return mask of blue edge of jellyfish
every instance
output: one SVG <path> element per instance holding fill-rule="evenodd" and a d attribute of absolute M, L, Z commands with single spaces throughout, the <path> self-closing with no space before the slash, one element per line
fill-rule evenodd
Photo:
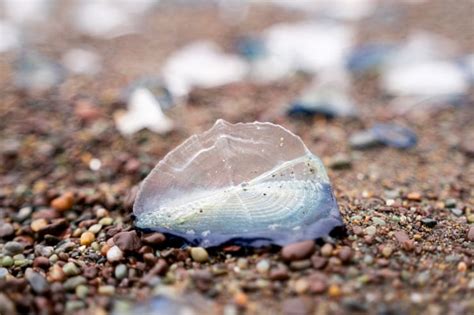
<path fill-rule="evenodd" d="M 330 185 L 325 184 L 323 188 L 327 197 L 325 204 L 331 210 L 329 216 L 316 221 L 302 228 L 300 233 L 292 233 L 290 236 L 289 231 L 273 232 L 265 232 L 265 235 L 255 235 L 248 237 L 221 235 L 212 235 L 206 238 L 193 235 L 179 233 L 163 228 L 158 227 L 154 229 L 135 227 L 136 229 L 145 233 L 159 232 L 165 235 L 167 239 L 167 244 L 171 247 L 196 246 L 202 246 L 208 248 L 220 248 L 232 245 L 236 245 L 246 248 L 256 248 L 272 246 L 280 247 L 279 243 L 283 242 L 287 244 L 310 239 L 322 242 L 324 238 L 330 237 L 335 238 L 343 238 L 347 236 L 347 232 L 339 212 L 337 204 Z M 211 245 L 206 246 L 205 240 L 208 240 Z M 135 222 L 135 214 L 131 217 Z M 294 235 L 301 235 L 299 237 Z"/>

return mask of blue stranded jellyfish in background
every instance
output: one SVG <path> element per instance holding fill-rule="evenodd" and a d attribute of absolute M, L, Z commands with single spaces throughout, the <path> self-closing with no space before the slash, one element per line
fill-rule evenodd
<path fill-rule="evenodd" d="M 321 161 L 309 151 L 300 138 L 281 126 L 261 122 L 231 124 L 220 119 L 209 131 L 191 137 L 171 152 L 155 167 L 142 184 L 134 205 L 137 227 L 168 233 L 183 238 L 192 244 L 208 247 L 233 242 L 254 246 L 269 244 L 283 245 L 298 241 L 325 237 L 335 228 L 343 225 L 327 174 Z"/>

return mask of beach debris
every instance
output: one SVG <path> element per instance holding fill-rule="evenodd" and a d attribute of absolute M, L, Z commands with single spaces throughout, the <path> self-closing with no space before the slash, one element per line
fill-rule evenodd
<path fill-rule="evenodd" d="M 101 57 L 92 51 L 80 48 L 75 48 L 69 50 L 63 55 L 62 60 L 63 65 L 71 72 L 75 74 L 93 75 L 99 72 L 101 67 Z"/>
<path fill-rule="evenodd" d="M 407 149 L 416 145 L 417 141 L 417 136 L 411 129 L 392 123 L 377 123 L 372 128 L 358 132 L 352 135 L 349 140 L 351 147 L 357 149 L 364 149 L 380 145 L 383 145 L 400 149 Z"/>
<path fill-rule="evenodd" d="M 423 63 L 411 64 L 405 66 L 389 68 L 384 74 L 382 83 L 386 92 L 391 95 L 421 97 L 421 98 L 441 96 L 458 96 L 466 93 L 468 86 L 465 76 L 460 67 L 451 62 L 443 61 L 428 61 Z"/>
<path fill-rule="evenodd" d="M 149 90 L 144 88 L 138 88 L 131 94 L 128 104 L 128 110 L 126 111 L 121 110 L 114 113 L 114 117 L 116 126 L 120 133 L 127 136 L 137 132 L 143 129 L 148 129 L 153 132 L 160 134 L 165 134 L 171 131 L 174 127 L 174 122 L 164 114 L 159 102 Z"/>
<path fill-rule="evenodd" d="M 16 49 L 20 46 L 20 34 L 19 30 L 15 26 L 15 25 L 7 21 L 0 20 L 0 53 L 7 52 Z"/>
<path fill-rule="evenodd" d="M 32 50 L 22 50 L 14 65 L 15 71 L 14 78 L 14 82 L 17 88 L 35 92 L 45 91 L 57 86 L 65 80 L 66 76 L 66 71 L 61 65 L 50 59 Z"/>
<path fill-rule="evenodd" d="M 272 26 L 265 31 L 262 36 L 266 53 L 265 57 L 257 59 L 252 65 L 252 77 L 257 81 L 269 81 L 281 79 L 297 71 L 301 71 L 311 74 L 317 73 L 324 69 L 338 68 L 343 67 L 352 47 L 353 32 L 350 26 L 343 24 L 331 22 L 324 22 L 304 21 L 296 23 L 283 23 Z"/>
<path fill-rule="evenodd" d="M 137 79 L 130 83 L 121 93 L 121 99 L 124 103 L 128 103 L 130 99 L 133 94 L 137 89 L 144 88 L 150 91 L 159 103 L 162 109 L 166 110 L 172 107 L 175 103 L 170 91 L 166 86 L 162 78 L 157 76 L 145 76 Z"/>
<path fill-rule="evenodd" d="M 395 45 L 374 43 L 373 43 L 354 48 L 347 60 L 346 66 L 348 70 L 356 74 L 360 74 L 370 72 L 379 72 L 384 63 L 390 58 L 391 53 L 393 53 L 395 49 Z"/>
<path fill-rule="evenodd" d="M 166 62 L 162 70 L 162 76 L 167 87 L 174 97 L 185 98 L 192 89 L 197 87 L 202 88 L 209 88 L 216 87 L 242 80 L 248 74 L 248 65 L 242 58 L 237 55 L 223 53 L 217 45 L 210 41 L 199 41 L 190 44 L 175 52 Z"/>
<path fill-rule="evenodd" d="M 340 117 L 353 117 L 357 115 L 356 107 L 350 95 L 350 78 L 344 69 L 336 69 L 324 72 L 315 79 L 311 85 L 303 91 L 302 95 L 296 100 L 291 103 L 288 113 L 291 116 L 304 116 L 321 115 L 329 118 Z"/>
<path fill-rule="evenodd" d="M 73 22 L 76 29 L 81 32 L 90 36 L 107 39 L 116 37 L 135 32 L 136 29 L 135 22 L 130 13 L 131 12 L 125 9 L 128 8 L 127 3 L 132 1 L 117 1 L 104 0 L 100 1 L 88 0 L 78 1 L 74 11 Z M 134 3 L 138 4 L 145 1 L 133 1 Z"/>
<path fill-rule="evenodd" d="M 143 182 L 134 204 L 135 224 L 139 228 L 168 233 L 181 238 L 196 246 L 209 247 L 220 245 L 228 242 L 253 246 L 272 244 L 280 245 L 327 236 L 334 228 L 343 225 L 327 174 L 321 161 L 309 151 L 300 138 L 281 126 L 260 122 L 231 124 L 219 119 L 210 130 L 198 135 L 194 135 L 172 151 L 155 167 Z"/>

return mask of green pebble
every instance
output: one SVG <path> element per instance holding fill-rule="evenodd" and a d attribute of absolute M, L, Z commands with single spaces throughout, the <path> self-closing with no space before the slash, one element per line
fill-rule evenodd
<path fill-rule="evenodd" d="M 69 262 L 65 264 L 62 269 L 63 269 L 64 274 L 67 276 L 74 276 L 79 274 L 80 273 L 80 269 L 73 263 L 71 262 Z"/>
<path fill-rule="evenodd" d="M 467 215 L 467 219 L 468 223 L 474 223 L 474 214 L 472 214 L 468 216 Z"/>
<path fill-rule="evenodd" d="M 87 230 L 95 234 L 99 233 L 102 228 L 102 225 L 100 224 L 95 224 L 93 225 Z"/>
<path fill-rule="evenodd" d="M 124 264 L 120 264 L 116 266 L 114 274 L 115 274 L 115 278 L 121 280 L 125 278 L 126 278 L 127 274 L 127 266 Z"/>
<path fill-rule="evenodd" d="M 28 264 L 28 260 L 24 259 L 17 259 L 19 260 L 15 260 L 14 263 L 15 266 L 24 266 Z"/>
<path fill-rule="evenodd" d="M 111 225 L 113 223 L 113 219 L 109 217 L 105 217 L 103 218 L 99 221 L 99 223 L 100 225 L 107 226 Z"/>
<path fill-rule="evenodd" d="M 11 267 L 14 263 L 14 262 L 13 258 L 9 256 L 4 256 L 6 257 L 3 257 L 1 265 L 4 267 Z"/>
<path fill-rule="evenodd" d="M 27 258 L 22 254 L 16 254 L 18 255 L 14 255 L 13 258 L 15 260 L 23 260 Z"/>
<path fill-rule="evenodd" d="M 70 278 L 64 282 L 63 286 L 65 290 L 71 291 L 76 289 L 77 286 L 85 284 L 88 281 L 82 276 L 76 276 L 71 278 Z"/>
<path fill-rule="evenodd" d="M 384 220 L 382 219 L 377 217 L 373 217 L 372 219 L 373 223 L 380 226 L 384 226 L 386 224 Z"/>
<path fill-rule="evenodd" d="M 78 285 L 75 290 L 76 296 L 82 299 L 85 299 L 87 296 L 89 292 L 89 288 L 85 285 L 81 285 L 83 284 L 79 285 Z"/>
<path fill-rule="evenodd" d="M 52 264 L 56 263 L 59 259 L 58 255 L 56 254 L 54 254 L 50 256 L 49 259 Z"/>
<path fill-rule="evenodd" d="M 100 246 L 98 242 L 94 242 L 91 244 L 91 248 L 96 251 L 99 251 L 100 250 Z"/>
<path fill-rule="evenodd" d="M 72 312 L 77 311 L 81 309 L 85 308 L 85 303 L 82 301 L 77 301 L 71 300 L 73 301 L 67 301 L 66 304 L 65 309 L 66 313 L 68 312 Z"/>

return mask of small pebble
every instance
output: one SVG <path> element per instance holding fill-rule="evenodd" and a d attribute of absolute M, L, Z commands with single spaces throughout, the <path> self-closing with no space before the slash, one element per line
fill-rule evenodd
<path fill-rule="evenodd" d="M 105 217 L 99 220 L 99 225 L 104 226 L 108 226 L 112 224 L 113 223 L 113 219 L 109 217 Z"/>
<path fill-rule="evenodd" d="M 209 257 L 208 253 L 205 248 L 199 247 L 192 247 L 190 251 L 191 256 L 193 260 L 200 263 L 204 263 L 208 261 L 209 259 Z"/>
<path fill-rule="evenodd" d="M 71 312 L 75 312 L 86 307 L 85 303 L 83 301 L 73 300 L 68 300 L 65 305 L 65 309 L 67 313 Z"/>
<path fill-rule="evenodd" d="M 98 293 L 102 295 L 105 295 L 110 296 L 114 295 L 115 291 L 115 287 L 111 285 L 103 285 L 98 288 Z"/>
<path fill-rule="evenodd" d="M 88 295 L 89 291 L 89 287 L 88 289 L 87 285 L 78 285 L 75 290 L 75 293 L 77 297 L 81 299 L 85 299 Z"/>
<path fill-rule="evenodd" d="M 82 276 L 76 276 L 66 280 L 63 284 L 64 289 L 68 291 L 70 291 L 75 290 L 77 286 L 86 284 L 87 282 L 86 278 L 85 278 Z"/>
<path fill-rule="evenodd" d="M 270 264 L 268 260 L 264 259 L 262 259 L 257 263 L 256 268 L 257 271 L 262 274 L 266 274 L 268 272 L 270 268 Z"/>
<path fill-rule="evenodd" d="M 4 223 L 0 222 L 0 238 L 4 238 L 10 236 L 14 234 L 14 229 L 12 225 L 8 223 Z"/>
<path fill-rule="evenodd" d="M 309 241 L 304 241 L 287 245 L 282 248 L 281 253 L 283 260 L 290 261 L 301 260 L 309 257 L 313 254 L 315 250 L 314 241 L 308 240 Z"/>
<path fill-rule="evenodd" d="M 421 201 L 422 197 L 422 195 L 420 193 L 416 192 L 412 192 L 407 195 L 407 199 L 413 201 Z"/>
<path fill-rule="evenodd" d="M 132 231 L 122 232 L 115 234 L 113 238 L 114 244 L 120 248 L 120 250 L 125 251 L 133 252 L 139 250 L 141 246 L 141 241 L 136 232 L 137 231 Z"/>
<path fill-rule="evenodd" d="M 474 226 L 471 226 L 468 231 L 467 236 L 468 240 L 472 242 L 474 242 Z"/>
<path fill-rule="evenodd" d="M 462 273 L 466 272 L 467 270 L 467 264 L 464 262 L 462 261 L 458 263 L 457 270 Z"/>
<path fill-rule="evenodd" d="M 296 280 L 296 282 L 294 284 L 294 289 L 297 294 L 303 294 L 308 290 L 309 286 L 309 284 L 307 280 L 303 278 Z"/>
<path fill-rule="evenodd" d="M 463 211 L 462 210 L 457 208 L 453 208 L 452 210 L 451 208 L 451 213 L 456 216 L 459 217 L 463 215 Z"/>
<path fill-rule="evenodd" d="M 474 223 L 474 214 L 470 214 L 472 215 L 468 215 L 467 218 L 467 222 L 470 223 Z"/>
<path fill-rule="evenodd" d="M 244 293 L 240 291 L 238 291 L 234 296 L 234 301 L 236 305 L 242 308 L 244 308 L 247 306 L 248 302 L 248 296 Z"/>
<path fill-rule="evenodd" d="M 387 223 L 384 220 L 378 217 L 373 217 L 372 220 L 375 225 L 383 226 Z"/>
<path fill-rule="evenodd" d="M 112 263 L 115 262 L 121 261 L 123 258 L 123 253 L 119 247 L 117 246 L 112 246 L 107 252 L 106 257 L 107 255 L 107 260 Z"/>
<path fill-rule="evenodd" d="M 74 197 L 73 193 L 69 192 L 68 192 L 56 198 L 51 201 L 51 207 L 58 211 L 62 212 L 68 210 L 73 206 L 74 202 Z"/>
<path fill-rule="evenodd" d="M 17 218 L 19 222 L 23 221 L 28 218 L 31 214 L 33 209 L 30 207 L 23 207 L 18 211 Z"/>
<path fill-rule="evenodd" d="M 446 199 L 444 203 L 447 208 L 455 208 L 457 203 L 456 199 L 450 198 L 448 199 Z"/>
<path fill-rule="evenodd" d="M 388 246 L 384 246 L 382 250 L 382 254 L 385 258 L 389 258 L 391 255 L 393 251 L 393 248 L 392 247 L 387 245 Z"/>
<path fill-rule="evenodd" d="M 99 233 L 102 228 L 102 224 L 93 224 L 93 225 L 89 227 L 88 231 L 94 234 L 95 234 Z"/>
<path fill-rule="evenodd" d="M 270 279 L 276 281 L 281 281 L 289 279 L 289 276 L 290 278 L 289 272 L 286 266 L 278 266 L 280 267 L 271 270 L 270 275 Z"/>
<path fill-rule="evenodd" d="M 340 258 L 342 262 L 349 262 L 352 258 L 352 252 L 351 248 L 347 246 L 344 246 L 340 249 L 339 254 L 339 258 Z"/>
<path fill-rule="evenodd" d="M 6 277 L 9 273 L 7 269 L 2 267 L 0 267 L 0 280 L 2 280 L 6 278 Z"/>
<path fill-rule="evenodd" d="M 39 219 L 33 220 L 30 226 L 33 232 L 37 232 L 45 228 L 48 224 L 47 220 L 43 218 L 41 218 Z"/>
<path fill-rule="evenodd" d="M 351 168 L 352 163 L 351 160 L 350 156 L 347 155 L 343 153 L 339 153 L 334 156 L 330 159 L 329 166 L 333 169 L 338 170 Z"/>
<path fill-rule="evenodd" d="M 13 266 L 14 262 L 13 258 L 10 256 L 6 256 L 2 258 L 1 262 L 1 266 L 5 267 L 9 267 Z"/>
<path fill-rule="evenodd" d="M 4 252 L 8 254 L 9 255 L 14 255 L 22 253 L 24 249 L 24 245 L 21 243 L 14 241 L 9 241 L 11 242 L 7 242 L 4 246 Z"/>
<path fill-rule="evenodd" d="M 65 264 L 62 269 L 63 269 L 64 274 L 69 277 L 71 276 L 75 276 L 79 274 L 80 273 L 80 269 L 72 262 L 69 262 Z"/>
<path fill-rule="evenodd" d="M 127 274 L 127 266 L 124 264 L 121 264 L 117 265 L 114 272 L 115 278 L 121 280 L 125 278 L 126 278 Z"/>
<path fill-rule="evenodd" d="M 80 238 L 80 244 L 83 245 L 87 246 L 91 245 L 92 242 L 95 241 L 95 236 L 93 232 L 87 231 L 83 233 L 82 234 Z"/>
<path fill-rule="evenodd" d="M 47 281 L 44 276 L 37 272 L 34 272 L 32 269 L 28 268 L 25 273 L 25 277 L 30 285 L 34 292 L 38 294 L 42 294 L 48 291 L 49 289 L 49 285 Z"/>
<path fill-rule="evenodd" d="M 160 233 L 154 233 L 143 236 L 142 239 L 143 243 L 147 244 L 148 245 L 159 245 L 164 243 L 166 239 L 164 235 Z"/>
<path fill-rule="evenodd" d="M 337 298 L 341 296 L 342 294 L 342 292 L 339 286 L 334 284 L 331 284 L 328 290 L 328 294 L 330 297 Z"/>
<path fill-rule="evenodd" d="M 433 228 L 437 225 L 437 221 L 433 219 L 429 218 L 423 218 L 421 221 L 423 225 L 427 226 L 429 228 Z"/>
<path fill-rule="evenodd" d="M 364 229 L 365 234 L 369 236 L 374 236 L 376 234 L 376 230 L 377 231 L 375 226 L 368 226 L 368 227 Z"/>
<path fill-rule="evenodd" d="M 99 218 L 103 218 L 107 216 L 108 215 L 108 211 L 107 210 L 103 208 L 100 208 L 96 210 L 96 217 Z"/>
<path fill-rule="evenodd" d="M 323 245 L 321 249 L 321 255 L 325 257 L 329 257 L 331 256 L 333 251 L 333 246 L 329 243 L 327 243 Z"/>

